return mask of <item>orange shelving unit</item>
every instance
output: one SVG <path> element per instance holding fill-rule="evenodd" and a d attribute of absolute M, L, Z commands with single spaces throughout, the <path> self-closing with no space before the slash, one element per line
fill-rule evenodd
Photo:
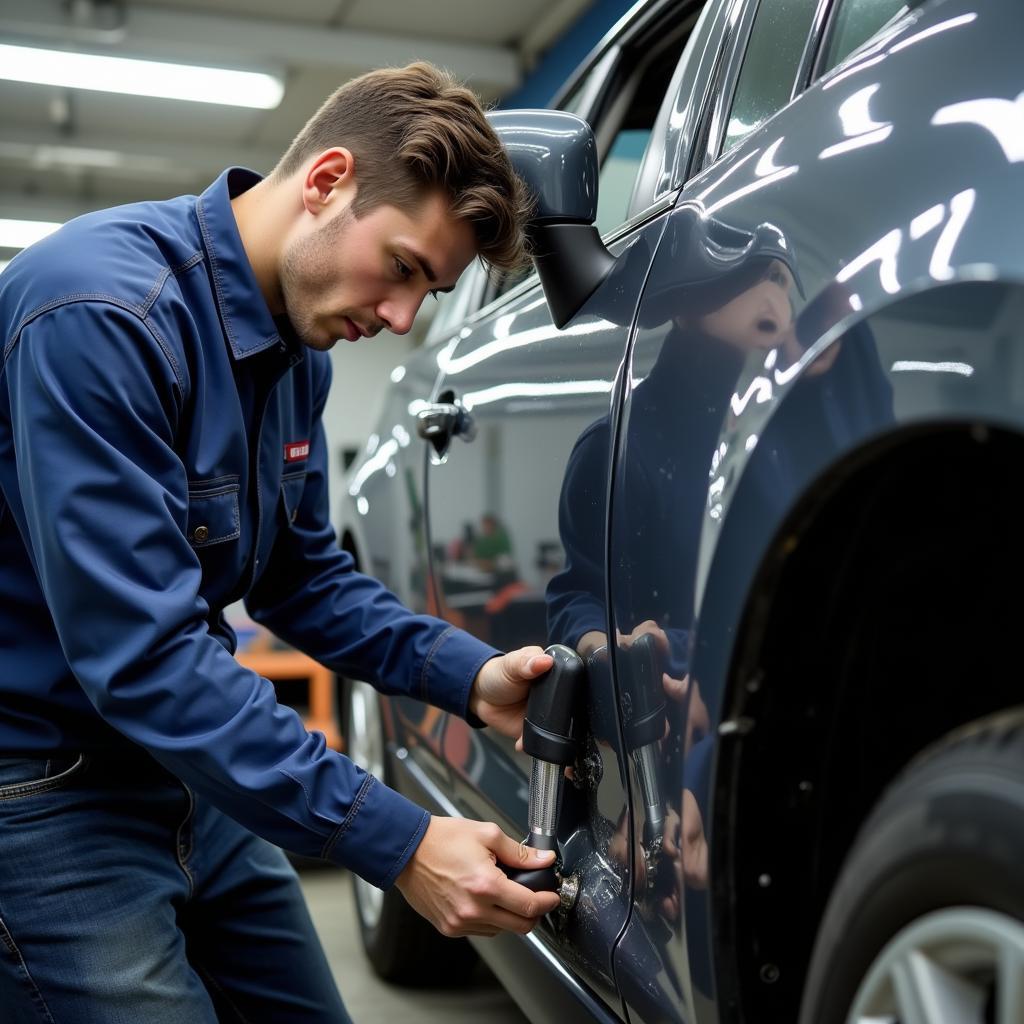
<path fill-rule="evenodd" d="M 244 652 L 240 652 L 235 656 L 241 664 L 273 682 L 308 679 L 308 712 L 303 719 L 308 730 L 323 732 L 329 746 L 337 750 L 343 750 L 343 740 L 338 730 L 334 706 L 335 701 L 333 672 L 299 651 L 289 649 L 283 650 L 271 648 L 269 635 L 262 631 L 255 640 Z"/>

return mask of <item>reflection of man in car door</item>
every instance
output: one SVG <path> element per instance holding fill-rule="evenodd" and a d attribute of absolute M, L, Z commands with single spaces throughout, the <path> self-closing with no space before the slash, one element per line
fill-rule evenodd
<path fill-rule="evenodd" d="M 640 330 L 630 372 L 635 384 L 622 425 L 624 458 L 611 521 L 613 620 L 617 631 L 615 660 L 627 745 L 636 708 L 665 707 L 657 740 L 648 729 L 636 728 L 637 743 L 650 742 L 654 750 L 633 752 L 640 793 L 652 793 L 646 815 L 664 822 L 659 829 L 646 828 L 638 862 L 649 898 L 669 920 L 678 918 L 683 890 L 707 887 L 708 854 L 705 830 L 711 739 L 709 715 L 698 681 L 690 675 L 690 641 L 699 537 L 707 500 L 713 456 L 730 417 L 730 403 L 746 368 L 774 349 L 776 367 L 789 367 L 805 352 L 793 316 L 793 292 L 800 287 L 789 245 L 776 228 L 764 224 L 750 232 L 695 213 L 674 215 L 658 255 L 672 254 L 651 277 L 641 308 Z M 596 668 L 606 644 L 608 615 L 605 606 L 605 513 L 613 422 L 606 416 L 589 427 L 578 440 L 569 462 L 560 499 L 560 533 L 567 557 L 565 570 L 552 579 L 547 592 L 550 639 L 576 648 Z M 834 432 L 848 429 L 865 394 L 887 402 L 887 388 L 872 347 L 856 345 L 846 355 L 838 345 L 810 369 L 801 400 L 807 403 L 806 418 Z M 753 465 L 754 481 L 767 514 L 791 500 L 801 446 L 766 432 L 760 443 L 769 445 L 772 456 Z M 833 362 L 856 359 L 867 368 L 855 377 L 868 383 L 843 397 L 834 383 Z M 652 637 L 659 671 L 641 670 L 645 656 L 633 650 L 647 636 Z M 814 303 L 814 338 L 828 326 L 824 319 L 838 304 L 826 300 Z M 592 708 L 595 732 L 615 727 L 604 711 Z M 625 860 L 625 817 L 610 851 Z M 662 688 L 657 698 L 640 690 L 653 684 Z M 642 373 L 652 348 L 658 351 L 648 373 Z M 672 794 L 671 779 L 684 781 Z"/>

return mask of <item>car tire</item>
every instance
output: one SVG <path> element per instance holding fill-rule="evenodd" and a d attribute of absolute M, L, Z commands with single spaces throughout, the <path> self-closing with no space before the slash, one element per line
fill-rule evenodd
<path fill-rule="evenodd" d="M 861 829 L 830 898 L 813 950 L 800 1017 L 801 1024 L 844 1024 L 872 1020 L 955 1022 L 966 1024 L 1024 1020 L 1024 710 L 991 717 L 960 730 L 915 760 L 886 792 Z"/>
<path fill-rule="evenodd" d="M 387 982 L 411 986 L 449 987 L 465 983 L 474 970 L 477 955 L 466 939 L 450 939 L 443 936 L 409 906 L 396 886 L 384 892 L 353 874 L 353 891 L 359 930 L 364 951 L 376 975 Z M 387 784 L 390 780 L 379 697 L 372 687 L 361 681 L 348 681 L 346 688 L 346 749 L 350 757 L 364 769 Z"/>

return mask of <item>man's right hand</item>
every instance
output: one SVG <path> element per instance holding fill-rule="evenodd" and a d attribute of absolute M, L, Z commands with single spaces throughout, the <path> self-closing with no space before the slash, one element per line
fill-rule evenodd
<path fill-rule="evenodd" d="M 551 851 L 535 851 L 506 836 L 496 824 L 432 816 L 427 830 L 416 851 L 395 882 L 408 903 L 446 936 L 495 936 L 500 930 L 528 934 L 541 916 L 558 908 L 559 896 L 552 892 L 534 892 L 510 880 L 499 866 L 499 862 L 514 868 L 534 868 L 549 865 L 555 856 Z"/>

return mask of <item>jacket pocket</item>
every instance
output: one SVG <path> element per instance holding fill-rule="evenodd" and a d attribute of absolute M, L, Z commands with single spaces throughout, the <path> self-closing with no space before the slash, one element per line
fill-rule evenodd
<path fill-rule="evenodd" d="M 235 539 L 240 536 L 239 487 L 236 477 L 192 483 L 189 488 L 187 537 L 193 548 L 199 548 Z"/>
<path fill-rule="evenodd" d="M 284 474 L 282 478 L 281 489 L 283 506 L 286 519 L 290 523 L 294 523 L 297 518 L 308 471 L 303 470 Z"/>

